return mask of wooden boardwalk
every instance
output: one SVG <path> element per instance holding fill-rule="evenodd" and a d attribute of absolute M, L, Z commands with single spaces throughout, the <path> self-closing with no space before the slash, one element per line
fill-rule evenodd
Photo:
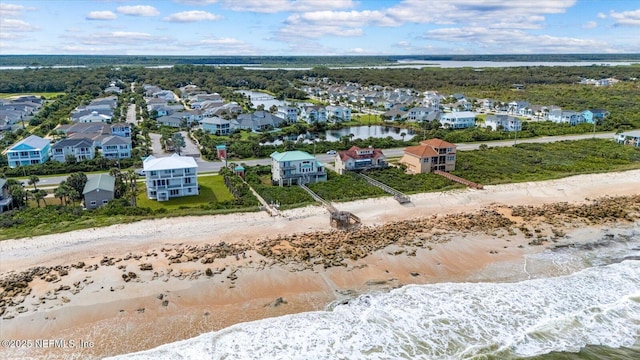
<path fill-rule="evenodd" d="M 383 183 L 365 175 L 360 173 L 356 173 L 356 175 L 362 178 L 372 185 L 380 188 L 389 194 L 393 195 L 394 199 L 401 204 L 410 203 L 410 198 L 406 195 L 399 191 Z"/>
<path fill-rule="evenodd" d="M 433 173 L 440 175 L 450 180 L 464 185 L 470 187 L 477 189 L 483 189 L 483 185 L 476 183 L 470 181 L 452 174 L 443 171 L 437 170 L 436 169 Z"/>
<path fill-rule="evenodd" d="M 344 230 L 352 228 L 355 226 L 359 226 L 361 222 L 360 218 L 353 214 L 349 212 L 345 211 L 340 211 L 333 206 L 332 204 L 325 200 L 310 189 L 304 184 L 300 183 L 299 186 L 313 197 L 316 201 L 320 203 L 329 211 L 330 215 L 330 222 L 333 227 Z"/>

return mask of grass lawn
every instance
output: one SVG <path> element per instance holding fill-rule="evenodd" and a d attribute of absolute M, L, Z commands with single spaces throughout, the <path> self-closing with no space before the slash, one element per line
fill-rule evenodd
<path fill-rule="evenodd" d="M 137 200 L 138 207 L 147 207 L 154 210 L 163 208 L 166 209 L 177 209 L 183 207 L 198 207 L 202 205 L 206 205 L 212 202 L 220 202 L 229 200 L 233 200 L 233 196 L 228 190 L 224 183 L 222 176 L 215 175 L 213 176 L 202 176 L 198 177 L 198 183 L 200 186 L 200 193 L 196 196 L 188 196 L 175 198 L 162 202 L 148 199 L 146 195 L 146 186 L 142 183 L 137 184 L 140 190 Z"/>
<path fill-rule="evenodd" d="M 40 97 L 44 97 L 47 99 L 51 99 L 57 97 L 58 95 L 62 95 L 66 93 L 62 92 L 37 92 L 35 93 L 0 93 L 0 98 L 4 99 L 5 98 L 17 97 L 22 96 L 32 95 Z"/>

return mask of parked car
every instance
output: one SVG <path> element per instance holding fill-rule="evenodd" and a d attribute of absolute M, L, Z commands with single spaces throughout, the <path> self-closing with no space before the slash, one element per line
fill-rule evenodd
<path fill-rule="evenodd" d="M 335 155 L 337 152 L 334 150 L 330 150 L 326 152 L 328 153 L 326 154 L 331 155 Z"/>
<path fill-rule="evenodd" d="M 135 169 L 134 171 L 137 175 L 141 176 L 145 176 L 145 171 L 142 169 Z"/>

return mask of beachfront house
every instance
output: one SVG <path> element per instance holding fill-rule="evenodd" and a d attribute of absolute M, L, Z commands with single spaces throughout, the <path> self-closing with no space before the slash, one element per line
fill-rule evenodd
<path fill-rule="evenodd" d="M 475 113 L 470 111 L 462 111 L 458 112 L 454 112 L 442 114 L 440 121 L 443 126 L 447 128 L 457 129 L 461 129 L 471 127 L 475 125 Z"/>
<path fill-rule="evenodd" d="M 345 151 L 340 151 L 336 154 L 335 163 L 335 167 L 337 172 L 342 175 L 347 171 L 357 171 L 388 167 L 388 163 L 386 162 L 386 158 L 381 149 L 375 149 L 371 147 L 365 148 L 360 148 L 353 145 L 351 148 Z"/>
<path fill-rule="evenodd" d="M 5 210 L 9 210 L 12 205 L 13 199 L 11 194 L 10 194 L 6 179 L 0 178 L 0 213 L 4 212 Z"/>
<path fill-rule="evenodd" d="M 145 176 L 145 181 L 147 189 L 147 198 L 159 201 L 165 201 L 172 198 L 185 196 L 198 195 L 199 191 L 197 177 L 197 164 L 193 157 L 180 156 L 175 154 L 169 157 L 157 158 L 153 156 L 149 156 L 143 160 L 143 168 Z"/>
<path fill-rule="evenodd" d="M 456 146 L 453 144 L 440 139 L 435 138 L 430 140 L 421 141 L 419 145 L 405 148 L 404 153 L 399 163 L 406 166 L 406 172 L 410 174 L 425 173 L 429 173 L 437 170 L 449 172 L 455 170 L 456 154 Z"/>
<path fill-rule="evenodd" d="M 115 177 L 111 176 L 108 174 L 98 174 L 88 178 L 83 190 L 84 206 L 88 209 L 94 209 L 104 205 L 114 198 L 115 181 Z"/>
<path fill-rule="evenodd" d="M 275 152 L 270 155 L 272 162 L 272 184 L 282 186 L 303 183 L 305 184 L 310 183 L 323 182 L 327 180 L 327 176 L 324 165 L 318 161 L 315 157 L 308 153 L 301 151 L 288 151 L 284 152 Z"/>
<path fill-rule="evenodd" d="M 522 130 L 522 121 L 515 117 L 507 115 L 490 115 L 485 118 L 484 125 L 486 127 L 490 127 L 495 131 L 499 130 L 513 132 Z"/>
<path fill-rule="evenodd" d="M 617 143 L 636 147 L 640 147 L 640 130 L 633 130 L 635 131 L 630 131 L 619 133 L 615 135 L 615 140 Z"/>
<path fill-rule="evenodd" d="M 89 160 L 95 158 L 95 150 L 93 140 L 86 138 L 69 138 L 65 139 L 62 139 L 51 146 L 53 160 L 60 162 L 66 162 L 68 158 L 73 158 L 77 161 Z"/>
<path fill-rule="evenodd" d="M 14 168 L 20 166 L 39 164 L 45 163 L 50 157 L 51 145 L 50 140 L 41 138 L 41 137 L 34 135 L 30 135 L 30 136 L 18 142 L 6 151 L 9 167 Z"/>

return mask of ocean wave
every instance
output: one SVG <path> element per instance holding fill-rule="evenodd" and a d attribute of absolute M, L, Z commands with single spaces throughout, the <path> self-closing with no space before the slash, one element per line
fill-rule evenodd
<path fill-rule="evenodd" d="M 425 285 L 410 285 L 385 293 L 363 295 L 330 310 L 304 313 L 240 324 L 215 332 L 141 352 L 115 357 L 119 359 L 410 359 L 457 359 L 530 357 L 557 351 L 574 352 L 588 345 L 600 345 L 614 348 L 633 345 L 640 337 L 640 260 L 629 260 L 608 265 L 592 267 L 567 276 L 534 279 L 513 283 L 445 283 Z"/>

